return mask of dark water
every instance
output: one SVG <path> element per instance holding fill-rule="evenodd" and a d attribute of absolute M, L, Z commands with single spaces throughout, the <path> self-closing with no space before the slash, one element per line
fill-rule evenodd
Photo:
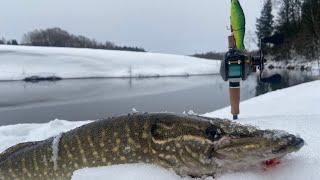
<path fill-rule="evenodd" d="M 228 93 L 228 84 L 221 79 L 220 76 L 195 76 L 193 77 L 178 77 L 135 79 L 96 79 L 74 80 L 66 80 L 55 82 L 26 83 L 24 82 L 0 82 L 0 125 L 23 123 L 38 123 L 47 122 L 54 119 L 64 119 L 73 121 L 86 120 L 92 120 L 131 112 L 133 108 L 141 112 L 175 112 L 180 113 L 192 110 L 196 113 L 204 113 L 213 111 L 229 105 Z M 241 94 L 241 101 L 275 90 L 318 79 L 320 78 L 318 73 L 295 71 L 269 71 L 268 74 L 279 73 L 282 78 L 280 82 L 271 83 L 263 83 L 259 82 L 257 76 L 253 75 L 246 81 L 242 83 Z"/>

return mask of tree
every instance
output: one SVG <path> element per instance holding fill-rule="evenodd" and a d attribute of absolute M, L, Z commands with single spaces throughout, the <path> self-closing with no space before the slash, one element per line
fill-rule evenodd
<path fill-rule="evenodd" d="M 275 25 L 275 32 L 283 35 L 284 37 L 284 43 L 280 45 L 277 45 L 272 48 L 273 52 L 278 58 L 279 59 L 287 59 L 285 60 L 291 59 L 293 55 L 296 55 L 301 53 L 299 52 L 302 48 L 303 47 L 301 42 L 303 41 L 303 40 L 299 34 L 300 33 L 302 29 L 301 22 L 302 18 L 301 13 L 302 1 L 300 0 L 280 0 L 279 3 L 280 6 L 277 19 Z"/>
<path fill-rule="evenodd" d="M 277 31 L 283 32 L 285 34 L 290 37 L 295 36 L 300 31 L 301 25 L 301 19 L 302 19 L 301 15 L 302 1 L 300 0 L 282 0 L 280 10 L 278 16 L 278 23 L 277 28 L 276 26 Z"/>
<path fill-rule="evenodd" d="M 260 39 L 264 37 L 268 37 L 272 35 L 274 29 L 273 25 L 274 23 L 274 19 L 273 21 L 274 16 L 272 14 L 272 1 L 270 0 L 266 0 L 262 10 L 260 18 L 257 19 L 257 23 L 256 24 L 257 29 L 256 33 L 259 40 Z"/>
<path fill-rule="evenodd" d="M 5 38 L 2 37 L 0 40 L 0 44 L 5 44 L 6 42 Z"/>
<path fill-rule="evenodd" d="M 16 39 L 12 39 L 11 41 L 11 45 L 18 45 L 18 41 Z"/>
<path fill-rule="evenodd" d="M 90 39 L 84 36 L 78 36 L 71 34 L 66 31 L 59 28 L 48 28 L 50 29 L 40 30 L 36 30 L 29 32 L 23 36 L 22 44 L 26 45 L 39 46 L 43 46 L 66 47 L 88 48 L 99 49 L 111 49 L 116 50 L 139 51 L 146 51 L 142 48 L 134 47 L 129 47 L 123 46 L 125 47 L 118 46 L 114 44 L 111 42 L 107 41 L 104 43 L 98 42 L 94 39 Z"/>
<path fill-rule="evenodd" d="M 266 0 L 263 9 L 261 13 L 261 17 L 257 21 L 257 36 L 262 37 L 270 35 L 270 33 L 275 33 L 280 35 L 284 37 L 284 42 L 281 44 L 276 44 L 269 48 L 268 53 L 272 54 L 276 59 L 281 60 L 288 60 L 297 55 L 301 55 L 305 57 L 310 60 L 320 58 L 320 10 L 320 0 L 272 0 L 274 4 L 275 3 L 279 6 L 279 10 L 275 21 L 273 25 L 274 27 L 270 29 L 271 25 L 267 23 L 273 22 L 271 19 L 272 4 L 270 0 Z"/>
<path fill-rule="evenodd" d="M 17 40 L 13 39 L 11 40 L 9 40 L 5 43 L 8 45 L 18 45 L 18 44 Z"/>
<path fill-rule="evenodd" d="M 320 47 L 320 0 L 305 0 L 302 6 L 302 19 L 303 31 L 304 38 L 306 41 L 304 42 L 307 42 L 304 49 L 305 49 L 307 55 L 309 55 L 309 58 L 319 58 L 320 54 L 319 55 Z"/>

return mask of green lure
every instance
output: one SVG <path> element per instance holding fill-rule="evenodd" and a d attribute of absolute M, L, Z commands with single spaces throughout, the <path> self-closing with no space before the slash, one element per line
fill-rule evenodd
<path fill-rule="evenodd" d="M 236 48 L 240 50 L 245 50 L 244 42 L 245 30 L 245 16 L 242 8 L 238 0 L 231 0 L 231 31 L 233 32 L 236 45 Z"/>

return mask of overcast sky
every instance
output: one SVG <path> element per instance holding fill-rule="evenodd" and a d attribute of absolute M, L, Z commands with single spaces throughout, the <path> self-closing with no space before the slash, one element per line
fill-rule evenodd
<path fill-rule="evenodd" d="M 227 47 L 227 37 L 228 33 L 230 0 L 1 0 L 0 23 L 0 37 L 22 39 L 23 34 L 34 29 L 54 27 L 60 27 L 74 34 L 83 35 L 100 41 L 104 41 L 108 40 L 120 45 L 126 45 L 144 47 L 147 51 L 180 54 L 192 54 L 197 52 L 216 51 L 224 51 Z M 247 29 L 253 34 L 255 30 L 255 22 L 260 13 L 262 5 L 262 0 L 240 0 L 246 15 L 247 21 Z"/>

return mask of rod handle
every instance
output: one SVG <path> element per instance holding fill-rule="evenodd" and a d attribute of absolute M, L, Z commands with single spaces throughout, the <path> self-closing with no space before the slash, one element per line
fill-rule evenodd
<path fill-rule="evenodd" d="M 240 105 L 240 88 L 229 88 L 230 101 L 231 109 L 231 113 L 234 117 L 238 117 L 237 116 L 240 112 L 239 103 Z"/>

